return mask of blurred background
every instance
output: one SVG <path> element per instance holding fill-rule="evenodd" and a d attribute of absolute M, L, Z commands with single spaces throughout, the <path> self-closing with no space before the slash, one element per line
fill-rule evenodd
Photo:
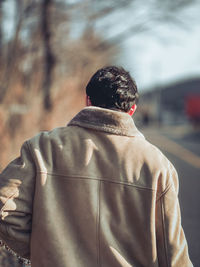
<path fill-rule="evenodd" d="M 0 171 L 13 159 L 18 155 L 22 143 L 40 131 L 66 125 L 69 121 L 79 110 L 85 106 L 85 87 L 92 74 L 99 68 L 106 65 L 119 65 L 128 70 L 135 79 L 139 88 L 140 98 L 137 113 L 134 117 L 135 123 L 150 141 L 161 149 L 174 164 L 179 174 L 180 184 L 180 191 L 179 195 L 182 214 L 182 222 L 188 242 L 190 255 L 195 266 L 200 266 L 200 234 L 199 230 L 200 222 L 200 211 L 198 207 L 200 182 L 200 34 L 200 0 L 72 0 L 0 0 L 0 148 Z M 1 249 L 0 266 L 22 266 L 14 257 L 8 256 L 6 251 Z"/>

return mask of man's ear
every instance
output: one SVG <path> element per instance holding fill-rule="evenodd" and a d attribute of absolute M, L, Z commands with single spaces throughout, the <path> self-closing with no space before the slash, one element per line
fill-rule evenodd
<path fill-rule="evenodd" d="M 137 108 L 137 105 L 135 103 L 128 112 L 128 113 L 131 117 L 135 112 Z"/>
<path fill-rule="evenodd" d="M 89 96 L 86 95 L 86 106 L 92 106 L 92 104 Z"/>

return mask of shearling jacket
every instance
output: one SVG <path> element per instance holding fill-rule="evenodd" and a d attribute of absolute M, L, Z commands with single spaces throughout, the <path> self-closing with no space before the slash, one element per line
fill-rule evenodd
<path fill-rule="evenodd" d="M 20 157 L 11 162 L 0 176 L 0 237 L 6 245 L 23 257 L 31 259 L 32 267 L 159 267 L 189 267 L 193 266 L 189 258 L 187 244 L 181 224 L 181 218 L 178 197 L 178 180 L 176 170 L 166 157 L 154 146 L 145 140 L 144 136 L 137 130 L 131 117 L 126 113 L 95 107 L 86 107 L 77 114 L 66 127 L 57 128 L 49 132 L 43 132 L 23 144 Z"/>

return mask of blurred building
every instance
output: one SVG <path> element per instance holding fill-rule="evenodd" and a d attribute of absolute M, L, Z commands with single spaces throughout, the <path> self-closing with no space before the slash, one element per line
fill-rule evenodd
<path fill-rule="evenodd" d="M 152 122 L 163 124 L 179 124 L 197 120 L 199 118 L 200 120 L 200 78 L 194 78 L 192 79 L 182 80 L 174 83 L 162 86 L 158 86 L 142 94 L 140 98 L 139 113 L 142 118 L 145 122 L 147 114 L 148 114 L 148 119 Z"/>

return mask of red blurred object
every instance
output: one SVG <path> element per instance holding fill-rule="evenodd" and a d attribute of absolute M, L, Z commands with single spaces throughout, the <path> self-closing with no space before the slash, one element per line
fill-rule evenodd
<path fill-rule="evenodd" d="M 196 121 L 200 121 L 200 94 L 196 95 L 191 95 L 187 96 L 185 104 L 186 112 L 187 116 L 192 120 Z"/>

